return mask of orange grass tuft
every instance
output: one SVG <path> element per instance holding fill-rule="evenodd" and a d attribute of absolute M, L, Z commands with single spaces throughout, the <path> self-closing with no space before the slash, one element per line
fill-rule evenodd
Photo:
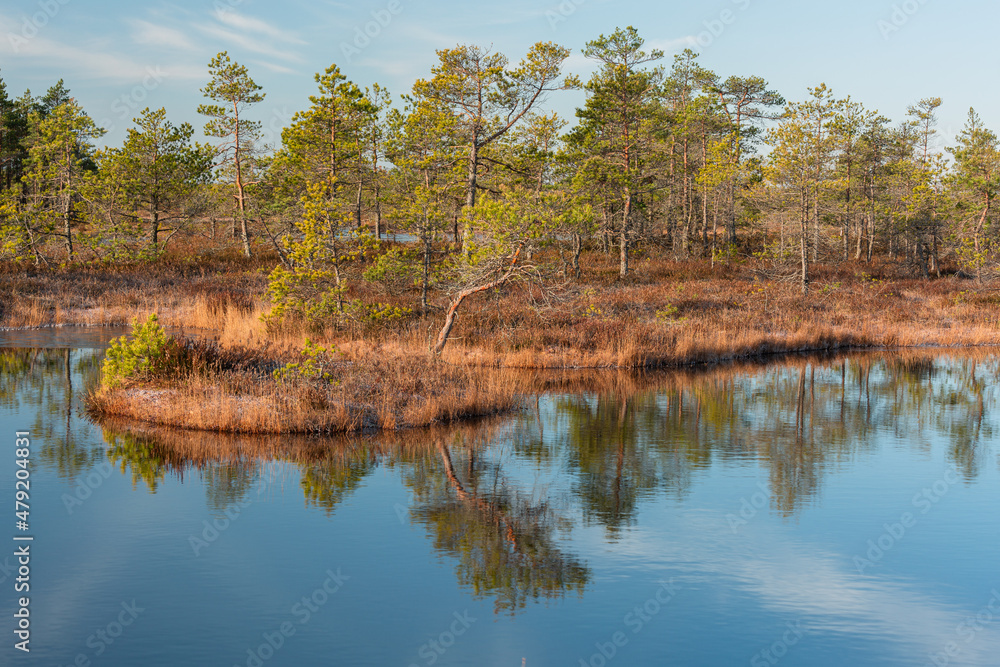
<path fill-rule="evenodd" d="M 748 264 L 712 265 L 703 261 L 676 262 L 647 256 L 637 260 L 635 276 L 624 282 L 616 277 L 614 258 L 590 252 L 583 257 L 585 276 L 552 302 L 535 303 L 538 293 L 521 284 L 479 296 L 465 303 L 440 361 L 430 357 L 428 347 L 441 324 L 444 294 L 431 295 L 439 307 L 424 318 L 416 314 L 387 326 L 350 320 L 339 327 L 295 324 L 269 328 L 261 319 L 269 310 L 263 298 L 272 259 L 208 259 L 195 263 L 170 260 L 148 266 L 117 269 L 80 268 L 40 271 L 0 267 L 0 286 L 11 297 L 0 305 L 0 327 L 30 327 L 57 324 L 121 324 L 156 311 L 164 325 L 217 341 L 221 349 L 252 353 L 273 363 L 166 380 L 158 384 L 94 394 L 91 403 L 97 413 L 127 415 L 152 422 L 240 432 L 322 432 L 418 426 L 496 412 L 516 404 L 524 377 L 514 369 L 655 368 L 768 357 L 777 354 L 862 348 L 996 345 L 1000 340 L 1000 300 L 993 285 L 952 276 L 927 281 L 894 275 L 892 265 L 843 263 L 814 265 L 810 295 L 802 296 L 795 281 L 769 279 Z M 281 383 L 269 377 L 275 363 L 292 360 L 307 336 L 322 344 L 336 344 L 349 360 L 338 369 L 336 386 L 320 387 Z M 397 289 L 354 281 L 347 297 L 412 307 L 416 298 L 410 287 Z"/>

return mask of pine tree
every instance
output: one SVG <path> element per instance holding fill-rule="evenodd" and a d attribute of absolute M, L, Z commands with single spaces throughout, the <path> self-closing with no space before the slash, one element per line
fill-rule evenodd
<path fill-rule="evenodd" d="M 617 195 L 613 213 L 618 217 L 617 229 L 620 259 L 619 273 L 622 278 L 628 276 L 630 247 L 634 234 L 633 227 L 637 197 L 650 187 L 649 159 L 656 129 L 665 126 L 660 120 L 658 98 L 663 78 L 663 68 L 643 69 L 643 65 L 661 60 L 664 54 L 661 50 L 642 51 L 644 41 L 632 26 L 623 30 L 619 28 L 610 36 L 603 35 L 587 44 L 584 55 L 598 62 L 599 67 L 585 87 L 588 97 L 585 107 L 576 111 L 581 123 L 569 136 L 569 140 L 589 157 L 581 172 L 609 183 Z"/>
<path fill-rule="evenodd" d="M 460 131 L 455 117 L 446 107 L 431 100 L 423 100 L 418 103 L 411 99 L 416 106 L 390 112 L 386 144 L 387 156 L 394 166 L 389 190 L 390 216 L 394 226 L 415 236 L 419 243 L 417 256 L 411 257 L 402 249 L 396 249 L 382 259 L 384 277 L 387 271 L 400 275 L 412 274 L 421 290 L 421 312 L 427 314 L 429 289 L 438 279 L 438 267 L 445 257 L 439 249 L 451 228 L 457 243 L 459 210 L 464 200 L 463 177 L 454 146 Z"/>
<path fill-rule="evenodd" d="M 955 163 L 950 182 L 958 196 L 958 212 L 962 217 L 961 226 L 965 229 L 971 228 L 971 247 L 967 252 L 966 263 L 971 264 L 981 273 L 990 244 L 986 236 L 993 224 L 993 212 L 1000 185 L 1000 148 L 996 134 L 985 127 L 979 115 L 970 107 L 965 127 L 957 138 L 957 145 L 946 149 L 952 154 Z"/>
<path fill-rule="evenodd" d="M 707 167 L 710 148 L 727 123 L 719 106 L 717 91 L 719 78 L 715 73 L 700 66 L 697 61 L 698 54 L 688 48 L 675 57 L 673 66 L 664 83 L 662 103 L 670 120 L 670 134 L 667 147 L 669 159 L 663 185 L 667 193 L 666 201 L 667 235 L 672 248 L 685 256 L 689 254 L 691 244 L 697 233 L 698 220 L 700 219 L 702 247 L 709 247 L 709 201 L 712 188 L 710 174 L 699 174 Z"/>
<path fill-rule="evenodd" d="M 809 224 L 813 223 L 814 237 L 812 245 L 814 258 L 817 252 L 821 211 L 830 179 L 834 147 L 831 136 L 834 102 L 832 95 L 824 83 L 817 87 L 809 89 L 811 99 L 801 103 L 789 104 L 778 126 L 769 133 L 767 139 L 773 150 L 768 158 L 767 178 L 779 189 L 782 196 L 781 208 L 794 210 L 799 222 L 799 236 L 801 269 L 800 282 L 802 294 L 807 294 L 809 285 Z"/>
<path fill-rule="evenodd" d="M 18 141 L 13 127 L 15 108 L 13 102 L 9 99 L 5 82 L 0 77 L 0 191 L 10 188 L 13 182 L 13 163 Z"/>
<path fill-rule="evenodd" d="M 461 143 L 466 152 L 465 206 L 471 209 L 476 204 L 481 166 L 487 158 L 485 151 L 506 134 L 545 99 L 546 93 L 563 87 L 560 81 L 562 62 L 569 56 L 569 50 L 550 42 L 539 42 L 534 45 L 516 68 L 509 68 L 506 56 L 480 47 L 467 45 L 437 51 L 439 63 L 432 71 L 433 77 L 429 80 L 419 80 L 414 84 L 413 93 L 418 100 L 431 100 L 450 110 L 457 118 Z M 470 252 L 474 231 L 468 228 L 463 236 L 463 251 Z"/>
<path fill-rule="evenodd" d="M 785 104 L 784 98 L 775 91 L 769 90 L 767 82 L 761 76 L 739 77 L 728 77 L 717 89 L 721 107 L 728 121 L 728 161 L 726 189 L 726 217 L 727 241 L 731 244 L 735 243 L 737 223 L 739 215 L 738 207 L 743 198 L 747 183 L 743 162 L 745 156 L 758 140 L 762 121 L 775 118 L 775 109 Z"/>
<path fill-rule="evenodd" d="M 366 130 L 377 111 L 359 88 L 345 77 L 336 65 L 332 65 L 323 72 L 314 76 L 320 92 L 310 97 L 311 106 L 293 117 L 291 126 L 282 131 L 282 147 L 275 158 L 274 169 L 281 182 L 279 186 L 286 195 L 301 197 L 311 185 L 324 184 L 330 205 L 351 213 L 358 228 L 362 224 L 362 192 L 366 179 L 365 172 L 368 168 Z"/>
<path fill-rule="evenodd" d="M 207 182 L 211 170 L 212 158 L 211 147 L 192 144 L 193 128 L 187 122 L 176 127 L 166 119 L 165 109 L 152 111 L 146 107 L 134 121 L 137 127 L 128 129 L 128 135 L 122 147 L 101 152 L 98 157 L 99 174 L 94 180 L 94 199 L 100 209 L 107 211 L 108 233 L 99 237 L 110 243 L 134 246 L 127 254 L 154 257 L 162 250 L 160 235 L 164 224 L 178 223 L 184 216 L 184 209 L 199 185 Z M 118 220 L 122 218 L 145 227 L 144 243 L 128 232 L 123 240 Z"/>
<path fill-rule="evenodd" d="M 0 189 L 10 190 L 20 183 L 27 157 L 27 149 L 30 132 L 29 117 L 33 113 L 37 113 L 36 121 L 42 118 L 40 105 L 28 89 L 20 98 L 7 101 L 3 115 L 2 124 L 3 135 L 0 140 Z"/>
<path fill-rule="evenodd" d="M 28 198 L 28 211 L 25 221 L 32 228 L 29 237 L 35 239 L 41 236 L 62 236 L 68 257 L 71 261 L 74 255 L 73 227 L 78 217 L 77 207 L 86 169 L 92 162 L 93 146 L 91 142 L 104 134 L 104 130 L 96 126 L 92 120 L 74 100 L 70 99 L 50 110 L 44 119 L 39 111 L 31 112 L 28 123 L 34 130 L 31 137 L 24 177 Z M 36 259 L 39 245 L 35 244 Z"/>
<path fill-rule="evenodd" d="M 57 107 L 71 100 L 70 90 L 66 88 L 61 78 L 57 83 L 50 87 L 44 96 L 41 97 L 38 101 L 42 117 L 46 117 Z"/>
<path fill-rule="evenodd" d="M 248 187 L 254 184 L 259 135 L 261 122 L 247 120 L 245 116 L 250 106 L 264 100 L 266 94 L 259 92 L 262 88 L 253 81 L 245 67 L 231 60 L 226 51 L 222 51 L 209 62 L 210 81 L 202 91 L 203 95 L 216 103 L 199 105 L 197 112 L 210 118 L 205 127 L 205 135 L 222 140 L 216 148 L 216 166 L 221 168 L 221 175 L 232 184 L 235 206 L 234 227 L 237 223 L 245 257 L 251 257 L 250 233 L 248 227 L 249 208 Z"/>

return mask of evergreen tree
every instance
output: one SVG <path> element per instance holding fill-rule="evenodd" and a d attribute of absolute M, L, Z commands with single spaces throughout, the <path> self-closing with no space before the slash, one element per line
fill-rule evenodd
<path fill-rule="evenodd" d="M 671 247 L 685 256 L 689 255 L 691 242 L 696 236 L 700 220 L 702 247 L 708 248 L 710 184 L 714 176 L 702 173 L 707 166 L 710 149 L 725 124 L 717 98 L 718 75 L 697 63 L 698 54 L 687 48 L 681 53 L 675 56 L 673 66 L 663 85 L 663 104 L 671 125 L 671 131 L 668 143 L 669 162 L 663 185 L 667 193 L 665 204 L 667 223 L 666 231 Z"/>
<path fill-rule="evenodd" d="M 104 134 L 76 102 L 71 99 L 53 108 L 43 119 L 40 112 L 31 112 L 28 125 L 33 128 L 24 177 L 28 199 L 25 222 L 30 229 L 28 236 L 32 241 L 37 259 L 39 255 L 38 239 L 47 236 L 63 237 L 68 258 L 74 257 L 73 228 L 79 217 L 77 208 L 87 166 L 92 163 L 93 148 L 92 141 Z"/>
<path fill-rule="evenodd" d="M 664 74 L 662 68 L 644 69 L 643 65 L 659 61 L 664 56 L 661 50 L 642 51 L 644 41 L 632 26 L 623 30 L 619 28 L 610 36 L 602 36 L 588 43 L 583 55 L 599 62 L 599 67 L 585 87 L 588 95 L 585 107 L 576 111 L 581 123 L 570 135 L 569 140 L 589 157 L 581 171 L 581 177 L 599 179 L 609 183 L 616 194 L 612 214 L 617 217 L 617 231 L 620 256 L 619 274 L 623 278 L 629 273 L 629 251 L 634 235 L 635 210 L 638 197 L 656 188 L 651 184 L 652 155 L 655 131 L 665 125 L 658 116 L 658 98 Z"/>
<path fill-rule="evenodd" d="M 294 115 L 291 126 L 282 131 L 282 147 L 275 159 L 274 168 L 278 175 L 283 193 L 301 196 L 311 185 L 324 184 L 330 205 L 351 213 L 358 228 L 362 225 L 362 194 L 368 162 L 365 153 L 367 146 L 365 131 L 376 111 L 364 94 L 354 83 L 347 80 L 336 65 L 332 65 L 323 72 L 314 75 L 320 94 L 310 96 L 311 108 Z"/>
<path fill-rule="evenodd" d="M 13 181 L 14 162 L 19 142 L 14 126 L 15 120 L 15 107 L 13 101 L 9 99 L 5 82 L 0 77 L 0 191 L 11 188 Z"/>
<path fill-rule="evenodd" d="M 785 99 L 775 91 L 769 90 L 767 82 L 761 76 L 739 77 L 728 77 L 717 89 L 721 106 L 728 121 L 728 164 L 726 184 L 726 201 L 727 241 L 735 244 L 737 223 L 739 212 L 738 208 L 747 185 L 746 172 L 742 167 L 745 154 L 752 149 L 760 134 L 762 121 L 774 118 L 774 109 L 785 104 Z"/>
<path fill-rule="evenodd" d="M 475 46 L 462 46 L 437 51 L 439 63 L 432 71 L 433 77 L 429 80 L 419 80 L 414 84 L 413 93 L 418 100 L 433 100 L 456 115 L 467 167 L 466 173 L 465 206 L 471 208 L 475 205 L 479 188 L 480 167 L 488 159 L 484 152 L 507 133 L 543 101 L 548 92 L 559 89 L 562 63 L 569 55 L 569 50 L 550 42 L 539 42 L 534 45 L 516 68 L 510 68 L 506 56 Z M 473 230 L 467 230 L 463 236 L 463 250 L 470 252 Z"/>
<path fill-rule="evenodd" d="M 101 152 L 98 158 L 99 172 L 94 181 L 94 198 L 102 209 L 107 211 L 108 234 L 100 237 L 104 243 L 136 245 L 128 254 L 133 255 L 143 247 L 145 256 L 156 256 L 162 248 L 160 236 L 164 224 L 176 224 L 185 217 L 184 210 L 198 186 L 207 182 L 212 162 L 211 147 L 192 144 L 193 128 L 187 122 L 176 127 L 166 119 L 165 109 L 152 111 L 146 107 L 134 121 L 137 127 L 128 129 L 128 135 L 122 147 Z M 145 242 L 140 242 L 135 234 L 119 234 L 121 218 L 145 228 Z"/>
<path fill-rule="evenodd" d="M 954 158 L 955 165 L 950 181 L 957 194 L 957 210 L 960 216 L 960 228 L 967 236 L 970 247 L 967 252 L 967 262 L 979 270 L 983 267 L 990 244 L 988 233 L 994 225 L 994 209 L 1000 183 L 1000 148 L 996 134 L 985 127 L 979 115 L 970 107 L 965 126 L 957 138 L 957 146 L 947 148 Z"/>
<path fill-rule="evenodd" d="M 390 113 L 386 144 L 387 156 L 394 166 L 389 197 L 392 208 L 390 215 L 394 226 L 410 233 L 419 240 L 416 257 L 402 249 L 396 249 L 382 257 L 381 279 L 395 275 L 412 276 L 420 287 L 421 295 L 420 304 L 422 313 L 427 314 L 429 289 L 440 277 L 437 270 L 445 255 L 440 249 L 450 229 L 457 243 L 459 210 L 464 201 L 463 176 L 457 163 L 454 146 L 460 131 L 454 115 L 446 108 L 428 99 L 415 104 L 417 106 Z"/>
<path fill-rule="evenodd" d="M 57 83 L 50 87 L 44 96 L 41 97 L 38 101 L 42 117 L 46 117 L 57 107 L 71 100 L 70 90 L 66 88 L 61 78 Z"/>
<path fill-rule="evenodd" d="M 263 101 L 265 95 L 249 75 L 246 68 L 231 60 L 226 51 L 222 51 L 209 62 L 210 81 L 201 92 L 215 103 L 198 106 L 198 112 L 210 119 L 205 126 L 205 135 L 221 139 L 216 149 L 216 167 L 221 168 L 220 175 L 232 184 L 235 205 L 234 226 L 239 225 L 239 236 L 246 257 L 251 257 L 250 233 L 248 227 L 249 208 L 248 188 L 256 183 L 258 145 L 261 122 L 246 120 L 246 113 L 250 106 Z"/>
<path fill-rule="evenodd" d="M 824 83 L 817 87 L 809 89 L 810 97 L 807 101 L 788 105 L 779 125 L 768 134 L 768 142 L 772 147 L 767 172 L 769 181 L 780 190 L 780 209 L 793 209 L 799 223 L 800 260 L 801 264 L 800 283 L 803 295 L 809 291 L 809 247 L 812 245 L 815 256 L 819 234 L 821 211 L 823 207 L 833 165 L 834 145 L 830 135 L 834 111 L 834 101 L 831 93 Z M 808 237 L 810 221 L 813 225 L 814 238 L 811 244 Z"/>

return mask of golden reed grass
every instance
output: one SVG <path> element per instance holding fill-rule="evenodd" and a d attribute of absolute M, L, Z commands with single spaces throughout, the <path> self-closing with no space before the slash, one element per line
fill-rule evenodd
<path fill-rule="evenodd" d="M 506 411 L 518 404 L 518 383 L 512 371 L 478 369 L 452 366 L 429 357 L 395 357 L 384 353 L 357 356 L 334 367 L 330 382 L 274 379 L 253 363 L 238 369 L 197 368 L 178 377 L 156 379 L 115 388 L 99 387 L 88 398 L 88 409 L 95 417 L 127 417 L 149 423 L 180 426 L 200 430 L 241 433 L 329 433 L 424 426 Z"/>
<path fill-rule="evenodd" d="M 496 412 L 517 403 L 517 395 L 534 387 L 519 370 L 664 368 L 814 351 L 942 346 L 985 346 L 1000 343 L 1000 301 L 993 285 L 954 277 L 926 280 L 900 277 L 891 265 L 815 264 L 810 294 L 802 297 L 795 281 L 766 279 L 748 264 L 711 267 L 706 261 L 674 262 L 648 258 L 638 261 L 634 278 L 617 280 L 613 259 L 591 252 L 584 257 L 585 279 L 548 306 L 535 308 L 530 289 L 519 285 L 472 300 L 464 306 L 440 361 L 428 354 L 429 343 L 441 323 L 440 310 L 384 328 L 355 324 L 342 328 L 268 327 L 261 318 L 269 309 L 263 299 L 270 260 L 210 260 L 196 265 L 178 261 L 112 271 L 94 268 L 31 273 L 0 266 L 0 287 L 11 297 L 0 304 L 0 327 L 31 327 L 58 324 L 123 324 L 154 311 L 169 329 L 216 341 L 224 349 L 249 351 L 276 364 L 293 360 L 308 336 L 321 344 L 335 344 L 348 355 L 334 386 L 321 389 L 278 382 L 259 369 L 204 374 L 94 395 L 92 403 L 96 413 L 126 415 L 151 422 L 220 431 L 255 432 L 328 432 L 418 426 Z M 348 297 L 412 306 L 414 294 L 354 281 Z"/>

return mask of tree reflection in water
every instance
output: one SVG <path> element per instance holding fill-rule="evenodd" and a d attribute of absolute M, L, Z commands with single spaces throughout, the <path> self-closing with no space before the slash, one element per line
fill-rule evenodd
<path fill-rule="evenodd" d="M 548 501 L 526 493 L 515 482 L 505 477 L 498 462 L 476 456 L 497 440 L 495 423 L 483 423 L 451 429 L 366 438 L 324 439 L 283 437 L 279 447 L 276 439 L 188 432 L 115 423 L 104 425 L 109 459 L 154 493 L 168 473 L 181 476 L 192 469 L 203 477 L 211 506 L 219 510 L 242 499 L 266 477 L 266 466 L 276 461 L 296 464 L 306 503 L 332 516 L 338 504 L 381 464 L 397 470 L 414 496 L 409 509 L 410 521 L 427 529 L 436 550 L 455 559 L 457 579 L 477 595 L 494 598 L 496 611 L 514 612 L 533 599 L 562 597 L 568 592 L 582 593 L 590 575 L 585 563 L 556 546 L 555 529 L 565 527 L 565 519 L 558 517 Z"/>
<path fill-rule="evenodd" d="M 38 349 L 0 349 L 0 405 L 19 416 L 17 428 L 30 431 L 37 448 L 33 455 L 36 464 L 55 471 L 62 478 L 75 483 L 81 473 L 85 473 L 104 458 L 103 450 L 93 445 L 86 428 L 77 428 L 75 422 L 88 387 L 93 385 L 99 376 L 102 354 L 99 350 Z"/>
<path fill-rule="evenodd" d="M 452 447 L 441 438 L 434 439 L 434 449 L 440 457 L 439 461 L 423 459 L 403 469 L 404 481 L 415 492 L 410 514 L 413 521 L 426 527 L 433 537 L 435 549 L 459 559 L 456 571 L 460 584 L 471 588 L 477 596 L 495 596 L 495 611 L 515 612 L 532 599 L 559 597 L 570 591 L 582 593 L 589 579 L 589 570 L 583 562 L 557 548 L 553 533 L 561 519 L 547 500 L 525 492 L 502 472 L 501 466 L 475 455 L 482 446 L 455 437 Z"/>
<path fill-rule="evenodd" d="M 586 522 L 605 526 L 612 541 L 623 527 L 634 524 L 638 503 L 658 493 L 683 497 L 699 469 L 714 465 L 757 463 L 769 472 L 773 509 L 789 518 L 816 497 L 825 473 L 885 444 L 887 435 L 912 447 L 927 449 L 930 438 L 947 438 L 951 462 L 969 480 L 974 479 L 985 460 L 984 442 L 993 437 L 994 427 L 987 414 L 995 406 L 999 361 L 985 352 L 954 356 L 857 355 L 832 359 L 794 359 L 774 366 L 727 366 L 699 372 L 674 372 L 636 379 L 632 386 L 617 380 L 611 389 L 558 396 L 551 400 L 549 409 L 522 418 L 515 451 L 534 462 L 553 461 L 564 455 L 574 476 L 574 490 Z"/>
<path fill-rule="evenodd" d="M 117 423 L 102 423 L 109 461 L 154 493 L 168 476 L 199 475 L 205 483 L 207 505 L 216 512 L 243 499 L 278 466 L 297 474 L 306 503 L 330 516 L 379 466 L 395 471 L 410 492 L 409 521 L 424 528 L 437 551 L 453 560 L 458 581 L 476 594 L 494 599 L 497 612 L 515 612 L 531 601 L 582 593 L 592 577 L 588 565 L 561 546 L 559 538 L 580 525 L 600 525 L 611 542 L 637 523 L 642 503 L 660 496 L 683 498 L 696 484 L 700 473 L 715 465 L 761 467 L 770 479 L 772 511 L 791 518 L 820 496 L 823 480 L 830 472 L 871 455 L 886 444 L 928 450 L 933 439 L 946 439 L 949 459 L 966 479 L 973 481 L 987 462 L 987 442 L 993 439 L 998 360 L 985 352 L 946 356 L 923 355 L 855 355 L 833 359 L 801 358 L 770 366 L 726 366 L 695 372 L 591 377 L 589 388 L 564 387 L 534 400 L 534 408 L 510 417 L 454 427 L 355 438 L 255 437 L 186 432 Z M 37 419 L 26 426 L 42 435 L 38 464 L 71 481 L 103 458 L 73 422 L 86 381 L 95 377 L 100 356 L 77 351 L 0 350 L 0 401 L 23 415 L 36 408 Z M 555 491 L 540 491 L 531 485 L 531 476 L 543 473 L 558 480 Z"/>

